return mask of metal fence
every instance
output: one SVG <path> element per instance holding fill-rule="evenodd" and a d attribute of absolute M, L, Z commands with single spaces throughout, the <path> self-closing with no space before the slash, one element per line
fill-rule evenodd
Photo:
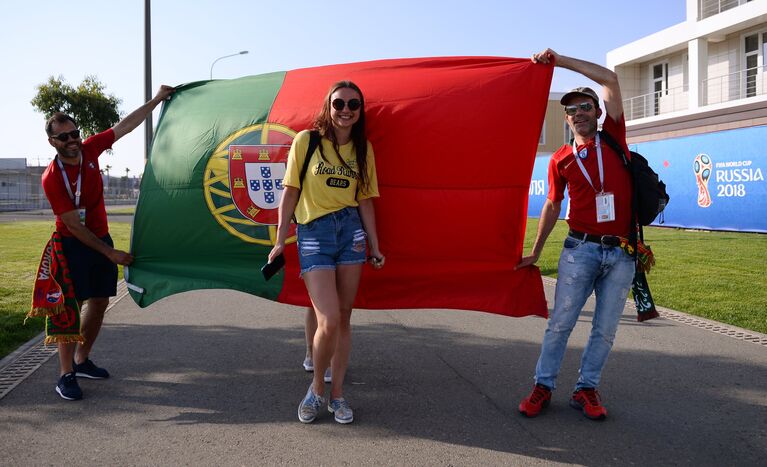
<path fill-rule="evenodd" d="M 699 0 L 699 17 L 701 20 L 715 15 L 743 4 L 746 3 L 746 0 Z"/>
<path fill-rule="evenodd" d="M 688 98 L 688 90 L 686 85 L 666 90 L 654 92 L 638 96 L 623 100 L 624 114 L 627 120 L 631 120 L 653 116 L 675 111 L 683 110 L 687 109 L 689 105 Z"/>
<path fill-rule="evenodd" d="M 51 209 L 41 185 L 41 177 L 44 167 L 28 167 L 23 170 L 0 170 L 0 212 L 11 211 Z M 138 189 L 140 180 L 136 178 L 120 177 L 104 177 L 104 196 L 106 204 L 135 204 L 138 198 Z"/>
<path fill-rule="evenodd" d="M 720 76 L 710 78 L 702 81 L 701 86 L 701 91 L 703 98 L 703 102 L 708 105 L 767 94 L 767 79 L 764 78 L 767 71 L 767 67 L 755 67 Z"/>

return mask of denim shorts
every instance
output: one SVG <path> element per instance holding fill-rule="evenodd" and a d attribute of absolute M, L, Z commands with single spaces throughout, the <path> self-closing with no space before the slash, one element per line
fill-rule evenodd
<path fill-rule="evenodd" d="M 336 269 L 336 265 L 343 264 L 360 264 L 366 262 L 366 234 L 362 227 L 357 207 L 348 207 L 325 215 L 306 224 L 299 224 L 297 228 L 299 260 L 302 275 L 310 271 L 320 269 Z"/>

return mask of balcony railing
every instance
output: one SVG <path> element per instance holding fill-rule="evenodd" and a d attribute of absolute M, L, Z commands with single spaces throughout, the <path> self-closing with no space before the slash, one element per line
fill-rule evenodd
<path fill-rule="evenodd" d="M 767 67 L 757 67 L 739 71 L 725 75 L 711 78 L 702 81 L 701 88 L 702 102 L 707 105 L 747 98 L 767 94 Z"/>
<path fill-rule="evenodd" d="M 700 14 L 699 17 L 701 20 L 715 15 L 736 7 L 745 3 L 748 0 L 699 0 L 699 10 Z"/>
<path fill-rule="evenodd" d="M 662 91 L 659 91 L 626 99 L 623 100 L 624 112 L 626 120 L 633 120 L 662 114 L 687 109 L 689 104 L 687 87 L 681 86 Z"/>

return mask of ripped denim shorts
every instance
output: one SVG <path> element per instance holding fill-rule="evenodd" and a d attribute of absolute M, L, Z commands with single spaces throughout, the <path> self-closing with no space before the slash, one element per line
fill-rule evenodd
<path fill-rule="evenodd" d="M 348 207 L 325 215 L 306 224 L 299 224 L 297 228 L 299 261 L 302 275 L 310 271 L 320 269 L 336 269 L 336 265 L 343 264 L 363 264 L 366 260 L 366 234 L 362 227 L 357 207 Z"/>

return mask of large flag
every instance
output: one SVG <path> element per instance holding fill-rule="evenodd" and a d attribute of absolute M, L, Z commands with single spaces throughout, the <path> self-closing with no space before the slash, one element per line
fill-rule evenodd
<path fill-rule="evenodd" d="M 374 148 L 381 196 L 375 202 L 381 249 L 388 259 L 381 271 L 365 266 L 355 307 L 375 309 L 447 308 L 483 311 L 513 316 L 548 315 L 539 269 L 533 267 L 513 271 L 522 254 L 530 179 L 546 107 L 553 67 L 521 59 L 490 57 L 453 57 L 385 60 L 302 69 L 227 80 L 204 81 L 181 86 L 164 107 L 143 179 L 134 224 L 131 249 L 136 258 L 126 277 L 132 297 L 142 307 L 172 294 L 195 289 L 230 288 L 292 305 L 310 304 L 300 275 L 295 242 L 286 247 L 286 269 L 268 282 L 259 274 L 274 240 L 286 158 L 291 141 L 297 132 L 310 127 L 331 84 L 346 78 L 361 86 L 365 99 L 368 137 Z"/>

